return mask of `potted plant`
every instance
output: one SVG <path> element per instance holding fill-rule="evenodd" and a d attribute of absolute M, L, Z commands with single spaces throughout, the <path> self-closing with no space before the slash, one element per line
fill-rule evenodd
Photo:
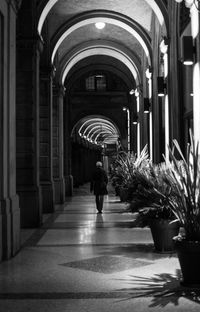
<path fill-rule="evenodd" d="M 142 167 L 148 167 L 149 163 L 149 158 L 147 150 L 147 146 L 145 146 L 141 152 L 137 157 L 134 153 L 129 153 L 123 152 L 119 153 L 114 166 L 115 170 L 112 176 L 112 183 L 115 187 L 118 186 L 119 188 L 118 194 L 119 194 L 121 201 L 125 202 L 130 201 L 130 197 L 132 193 L 133 189 L 137 183 L 134 172 L 138 170 L 141 170 Z"/>
<path fill-rule="evenodd" d="M 165 182 L 165 179 L 168 174 L 168 167 L 162 164 L 160 165 L 151 165 L 148 170 L 144 170 L 135 172 L 136 177 L 139 182 L 138 188 L 134 194 L 133 199 L 129 207 L 129 208 L 133 213 L 139 207 L 134 223 L 134 226 L 141 226 L 139 227 L 149 226 L 151 230 L 152 235 L 154 242 L 155 250 L 158 252 L 170 252 L 174 251 L 174 246 L 173 237 L 178 234 L 180 225 L 176 219 L 174 214 L 170 207 L 171 202 L 169 200 L 173 193 L 173 190 L 171 186 Z"/>
<path fill-rule="evenodd" d="M 191 142 L 188 146 L 186 156 L 185 158 L 177 141 L 174 141 L 173 150 L 169 149 L 171 158 L 170 174 L 167 177 L 167 182 L 174 188 L 174 197 L 170 199 L 170 207 L 176 216 L 184 230 L 184 234 L 176 236 L 174 239 L 177 252 L 183 277 L 182 284 L 188 286 L 196 286 L 200 287 L 200 165 L 199 144 L 195 142 L 194 138 L 190 134 Z M 178 152 L 179 160 L 175 157 L 174 152 Z"/>

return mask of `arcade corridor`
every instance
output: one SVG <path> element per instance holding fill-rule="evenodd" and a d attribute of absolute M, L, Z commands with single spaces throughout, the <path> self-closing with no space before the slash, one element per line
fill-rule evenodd
<path fill-rule="evenodd" d="M 23 230 L 22 234 L 23 242 L 22 248 L 15 258 L 0 264 L 0 312 L 80 312 L 84 311 L 91 312 L 151 311 L 180 311 L 199 311 L 199 292 L 180 287 L 179 265 L 175 254 L 160 254 L 154 252 L 151 236 L 149 229 L 130 228 L 132 216 L 121 211 L 125 211 L 125 205 L 119 202 L 119 199 L 112 194 L 111 189 L 105 200 L 104 214 L 96 214 L 93 196 L 88 192 L 89 186 L 85 185 L 76 190 L 74 198 L 69 198 L 63 206 L 57 206 L 56 212 L 52 215 L 46 215 L 43 226 L 36 230 Z"/>
<path fill-rule="evenodd" d="M 175 139 L 186 155 L 191 132 L 197 145 L 200 141 L 200 0 L 0 0 L 0 312 L 21 312 L 138 311 L 173 311 L 199 311 L 200 294 L 180 287 L 180 268 L 175 254 L 159 254 L 154 252 L 152 239 L 148 228 L 131 228 L 133 215 L 125 213 L 125 206 L 110 190 L 105 202 L 105 209 L 102 215 L 96 214 L 94 197 L 89 193 L 89 184 L 97 161 L 101 161 L 106 172 L 112 176 L 113 165 L 120 154 L 141 157 L 145 148 L 148 154 L 149 163 L 158 166 L 165 160 L 170 161 L 170 149 Z"/>

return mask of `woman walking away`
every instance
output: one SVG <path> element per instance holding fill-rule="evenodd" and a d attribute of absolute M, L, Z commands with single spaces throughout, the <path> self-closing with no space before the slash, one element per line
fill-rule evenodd
<path fill-rule="evenodd" d="M 104 195 L 106 195 L 108 194 L 107 187 L 108 179 L 107 175 L 105 171 L 102 167 L 102 162 L 98 161 L 96 164 L 96 169 L 93 174 L 92 177 L 91 186 L 90 184 L 90 189 L 91 193 L 93 191 L 95 196 L 96 202 L 96 207 L 98 211 L 98 213 L 102 213 L 103 207 Z"/>

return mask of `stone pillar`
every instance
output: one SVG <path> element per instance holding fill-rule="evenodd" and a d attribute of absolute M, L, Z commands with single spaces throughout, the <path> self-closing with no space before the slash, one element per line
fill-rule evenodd
<path fill-rule="evenodd" d="M 162 98 L 158 97 L 157 90 L 157 78 L 159 75 L 159 61 L 160 57 L 158 48 L 160 43 L 161 34 L 160 33 L 161 29 L 157 19 L 155 17 L 153 14 L 152 31 L 154 34 L 152 44 L 152 50 L 154 51 L 152 59 L 153 74 L 152 81 L 152 87 L 153 91 L 152 96 L 152 127 L 153 125 L 152 132 L 152 139 L 153 149 L 152 153 L 154 163 L 159 163 L 162 159 L 162 104 Z"/>
<path fill-rule="evenodd" d="M 54 194 L 53 177 L 53 173 L 52 136 L 53 132 L 52 131 L 53 126 L 52 119 L 52 71 L 47 68 L 42 68 L 40 74 L 40 127 L 39 125 L 40 131 L 40 184 L 42 195 L 42 209 L 43 213 L 49 213 L 54 211 Z"/>
<path fill-rule="evenodd" d="M 20 198 L 21 218 L 22 227 L 37 227 L 41 225 L 42 219 L 41 192 L 39 182 L 39 65 L 41 48 L 41 40 L 37 37 L 22 37 L 17 40 L 17 95 L 16 99 L 17 103 L 17 154 L 17 192 Z"/>
<path fill-rule="evenodd" d="M 15 55 L 16 53 L 16 23 L 17 3 L 14 1 L 3 1 L 0 2 L 0 33 L 4 34 L 4 38 L 0 37 L 0 60 L 4 59 L 4 63 L 0 63 L 0 120 L 1 118 L 0 127 L 0 260 L 4 259 L 8 259 L 16 254 L 20 247 L 20 213 L 18 196 L 16 194 L 16 123 L 15 119 L 16 107 L 15 99 L 16 67 Z"/>
<path fill-rule="evenodd" d="M 177 15 L 177 10 L 178 4 L 174 1 L 170 1 L 168 4 L 169 19 L 170 21 L 169 26 L 169 31 L 170 31 L 169 35 L 170 39 L 169 48 L 169 55 L 168 53 L 169 61 L 169 74 L 168 85 L 169 107 L 169 127 L 170 131 L 169 136 L 170 136 L 169 140 L 171 143 L 173 139 L 176 139 L 180 144 L 182 139 L 182 127 L 181 123 L 182 113 L 182 103 L 180 103 L 180 97 L 181 93 L 179 89 L 179 71 L 178 56 L 179 40 L 179 35 L 177 29 L 179 21 L 177 19 L 178 13 Z"/>
<path fill-rule="evenodd" d="M 190 6 L 191 27 L 192 35 L 194 42 L 194 54 L 195 59 L 193 67 L 193 128 L 194 138 L 197 143 L 200 143 L 200 122 L 199 124 L 200 116 L 200 87 L 199 89 L 200 83 L 200 14 L 198 10 L 197 9 L 197 5 L 200 11 L 200 6 L 199 1 L 196 1 L 196 6 L 195 4 L 188 1 L 186 1 L 186 5 L 187 3 L 189 8 Z"/>
<path fill-rule="evenodd" d="M 65 187 L 65 195 L 68 196 L 72 196 L 73 192 L 73 177 L 71 174 L 71 163 L 72 165 L 71 158 L 71 129 L 70 118 L 71 114 L 70 107 L 70 103 L 69 103 L 67 98 L 65 94 L 64 113 L 64 167 Z"/>
<path fill-rule="evenodd" d="M 60 204 L 64 203 L 65 199 L 65 191 L 64 170 L 63 159 L 64 155 L 63 150 L 63 115 L 63 106 L 64 88 L 61 86 L 55 86 L 53 90 L 53 180 L 55 192 L 55 202 L 56 204 Z"/>

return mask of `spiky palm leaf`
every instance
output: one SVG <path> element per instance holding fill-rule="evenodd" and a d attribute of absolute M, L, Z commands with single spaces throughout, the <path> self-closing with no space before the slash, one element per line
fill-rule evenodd
<path fill-rule="evenodd" d="M 169 148 L 170 155 L 171 159 L 171 166 L 169 167 L 170 173 L 166 179 L 168 181 L 169 185 L 173 186 L 174 192 L 174 197 L 170 199 L 170 205 L 172 210 L 177 217 L 180 221 L 182 225 L 185 229 L 186 234 L 186 238 L 192 240 L 200 240 L 200 166 L 199 143 L 195 144 L 195 140 L 191 134 L 191 144 L 189 144 L 187 149 L 186 158 L 183 154 L 177 141 L 174 139 L 174 149 L 178 152 L 181 162 L 174 157 L 174 151 Z"/>

